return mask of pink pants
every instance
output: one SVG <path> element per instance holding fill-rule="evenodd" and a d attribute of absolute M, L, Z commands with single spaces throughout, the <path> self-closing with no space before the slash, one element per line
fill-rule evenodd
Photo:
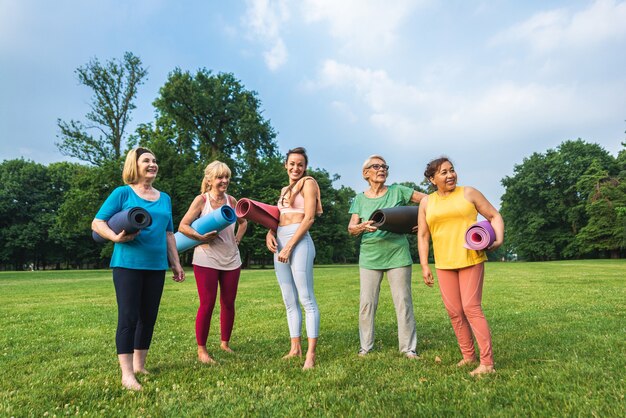
<path fill-rule="evenodd" d="M 220 270 L 194 265 L 194 273 L 198 290 L 200 305 L 197 313 L 196 322 L 196 337 L 198 346 L 205 346 L 208 337 L 212 314 L 215 304 L 217 295 L 218 283 L 220 288 L 220 313 L 221 341 L 230 341 L 235 315 L 235 301 L 241 269 L 239 268 L 229 271 Z"/>
<path fill-rule="evenodd" d="M 464 359 L 471 359 L 476 358 L 473 337 L 475 337 L 480 351 L 480 364 L 485 365 L 493 365 L 492 342 L 489 327 L 481 306 L 484 271 L 484 262 L 476 265 L 456 270 L 436 270 L 443 301 L 450 318 L 461 351 Z"/>

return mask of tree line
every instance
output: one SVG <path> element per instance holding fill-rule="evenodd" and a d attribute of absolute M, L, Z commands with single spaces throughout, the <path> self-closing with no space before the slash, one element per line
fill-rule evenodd
<path fill-rule="evenodd" d="M 178 223 L 199 191 L 204 167 L 216 158 L 228 164 L 234 172 L 229 192 L 238 197 L 246 197 L 265 202 L 274 202 L 286 179 L 274 129 L 264 116 L 257 93 L 246 89 L 233 74 L 200 69 L 194 73 L 177 68 L 170 73 L 153 104 L 155 111 L 155 121 L 140 124 L 132 134 L 126 132 L 138 90 L 147 76 L 147 71 L 138 57 L 128 51 L 123 57 L 102 63 L 96 57 L 76 70 L 78 81 L 94 93 L 84 121 L 57 121 L 59 132 L 57 146 L 64 155 L 78 159 L 80 163 L 61 162 L 44 165 L 22 159 L 6 160 L 0 163 L 0 269 L 107 267 L 113 244 L 96 244 L 90 237 L 91 220 L 108 194 L 121 183 L 121 170 L 126 150 L 139 145 L 153 149 L 158 159 L 160 173 L 154 186 L 172 196 L 174 224 Z M 502 180 L 506 190 L 501 202 L 506 226 L 506 247 L 489 257 L 500 260 L 516 253 L 520 259 L 535 260 L 608 256 L 623 257 L 626 246 L 626 146 L 615 158 L 600 146 L 579 140 L 564 142 L 555 150 L 534 154 L 515 167 L 515 174 Z M 308 170 L 319 182 L 324 204 L 324 215 L 318 218 L 310 233 L 318 244 L 316 263 L 352 263 L 358 260 L 358 241 L 347 234 L 348 210 L 355 191 L 348 187 L 332 185 L 340 178 L 319 167 Z M 245 266 L 271 264 L 271 255 L 265 247 L 265 229 L 252 223 L 240 248 Z M 402 183 L 423 191 L 422 184 Z M 183 261 L 189 264 L 191 253 L 183 254 Z M 413 258 L 417 260 L 416 246 L 412 244 Z"/>

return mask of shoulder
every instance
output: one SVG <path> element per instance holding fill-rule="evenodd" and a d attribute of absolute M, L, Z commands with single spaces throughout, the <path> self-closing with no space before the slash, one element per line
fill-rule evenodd
<path fill-rule="evenodd" d="M 407 193 L 412 194 L 414 191 L 414 189 L 410 187 L 395 183 L 389 186 L 388 185 L 388 189 L 394 192 Z"/>
<path fill-rule="evenodd" d="M 306 176 L 299 180 L 300 184 L 300 189 L 304 190 L 305 188 L 311 190 L 311 189 L 315 190 L 319 188 L 317 181 L 312 177 L 310 176 Z"/>
<path fill-rule="evenodd" d="M 161 191 L 159 191 L 160 195 L 160 199 L 161 199 L 165 202 L 171 202 L 171 198 L 168 193 Z"/>
<path fill-rule="evenodd" d="M 119 186 L 114 189 L 111 194 L 112 195 L 126 196 L 130 194 L 132 191 L 132 189 L 130 185 L 122 185 L 124 186 Z"/>

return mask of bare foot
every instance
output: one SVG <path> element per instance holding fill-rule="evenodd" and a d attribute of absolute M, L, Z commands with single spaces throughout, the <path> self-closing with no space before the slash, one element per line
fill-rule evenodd
<path fill-rule="evenodd" d="M 224 351 L 225 351 L 229 353 L 234 353 L 234 351 L 229 347 L 229 343 L 225 341 L 222 341 L 220 345 L 220 348 Z"/>
<path fill-rule="evenodd" d="M 471 376 L 477 376 L 485 374 L 495 373 L 495 370 L 493 365 L 483 365 L 481 364 L 475 369 L 471 372 L 470 373 Z"/>
<path fill-rule="evenodd" d="M 414 360 L 419 360 L 420 358 L 415 351 L 410 351 L 405 353 L 406 358 Z"/>
<path fill-rule="evenodd" d="M 471 358 L 463 359 L 457 363 L 457 367 L 463 367 L 463 366 L 477 362 L 477 359 L 475 357 Z"/>
<path fill-rule="evenodd" d="M 281 358 L 285 359 L 289 359 L 295 357 L 301 357 L 302 355 L 302 354 L 301 350 L 290 350 L 290 352 Z"/>
<path fill-rule="evenodd" d="M 134 373 L 136 374 L 140 374 L 149 375 L 150 373 L 147 369 L 143 368 L 139 368 L 141 369 L 134 369 Z"/>
<path fill-rule="evenodd" d="M 136 379 L 134 375 L 132 376 L 126 377 L 122 377 L 122 381 L 121 382 L 123 387 L 129 390 L 136 391 L 141 391 L 142 387 Z"/>
<path fill-rule="evenodd" d="M 315 357 L 316 359 L 315 353 L 307 353 L 305 362 L 303 368 L 303 370 L 307 370 L 312 369 L 315 367 Z"/>
<path fill-rule="evenodd" d="M 198 346 L 198 359 L 201 363 L 208 364 L 215 364 L 216 362 L 208 353 L 205 346 Z"/>

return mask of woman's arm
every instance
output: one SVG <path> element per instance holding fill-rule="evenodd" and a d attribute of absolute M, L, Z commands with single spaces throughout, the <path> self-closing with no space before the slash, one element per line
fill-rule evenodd
<path fill-rule="evenodd" d="M 318 184 L 314 181 L 306 181 L 302 187 L 301 193 L 303 194 L 304 200 L 304 216 L 298 228 L 294 234 L 281 250 L 278 255 L 278 261 L 285 263 L 289 261 L 290 255 L 293 249 L 302 237 L 303 237 L 313 224 L 316 213 L 317 204 Z"/>
<path fill-rule="evenodd" d="M 211 231 L 205 234 L 200 234 L 191 227 L 191 223 L 198 219 L 205 205 L 205 200 L 203 195 L 198 195 L 191 204 L 188 210 L 180 222 L 178 230 L 180 232 L 186 236 L 197 241 L 205 242 L 209 242 L 216 238 L 218 234 L 217 231 Z"/>
<path fill-rule="evenodd" d="M 185 280 L 185 273 L 180 263 L 180 262 L 175 240 L 174 233 L 168 230 L 166 233 L 167 251 L 168 261 L 171 267 L 173 274 L 173 281 L 181 282 Z"/>
<path fill-rule="evenodd" d="M 132 241 L 137 235 L 141 231 L 138 231 L 132 234 L 127 234 L 125 230 L 123 230 L 117 235 L 108 225 L 106 221 L 98 219 L 93 219 L 91 227 L 94 232 L 95 232 L 103 238 L 107 239 L 115 243 L 122 243 Z"/>
<path fill-rule="evenodd" d="M 498 248 L 503 244 L 504 238 L 504 225 L 503 218 L 497 210 L 485 197 L 481 192 L 474 188 L 466 186 L 464 189 L 466 199 L 475 205 L 477 211 L 488 220 L 493 228 L 496 235 L 495 241 L 487 250 L 494 250 Z"/>
<path fill-rule="evenodd" d="M 248 223 L 246 219 L 242 218 L 237 218 L 237 230 L 235 236 L 236 243 L 239 244 L 242 240 L 246 232 Z M 232 207 L 236 207 L 237 201 L 238 200 L 233 197 L 232 198 L 233 202 Z"/>
<path fill-rule="evenodd" d="M 410 200 L 411 202 L 419 204 L 423 198 L 427 196 L 427 195 L 421 192 L 414 190 Z"/>
<path fill-rule="evenodd" d="M 360 222 L 360 218 L 358 214 L 354 213 L 356 214 L 352 214 L 348 227 L 348 231 L 352 236 L 357 236 L 364 232 L 375 232 L 378 228 L 372 225 L 373 221 Z"/>
<path fill-rule="evenodd" d="M 430 231 L 426 219 L 426 210 L 428 201 L 428 197 L 424 197 L 421 202 L 418 212 L 418 231 L 417 235 L 418 247 L 418 251 L 424 282 L 427 286 L 432 286 L 434 282 L 432 273 L 428 263 L 430 238 Z"/>

